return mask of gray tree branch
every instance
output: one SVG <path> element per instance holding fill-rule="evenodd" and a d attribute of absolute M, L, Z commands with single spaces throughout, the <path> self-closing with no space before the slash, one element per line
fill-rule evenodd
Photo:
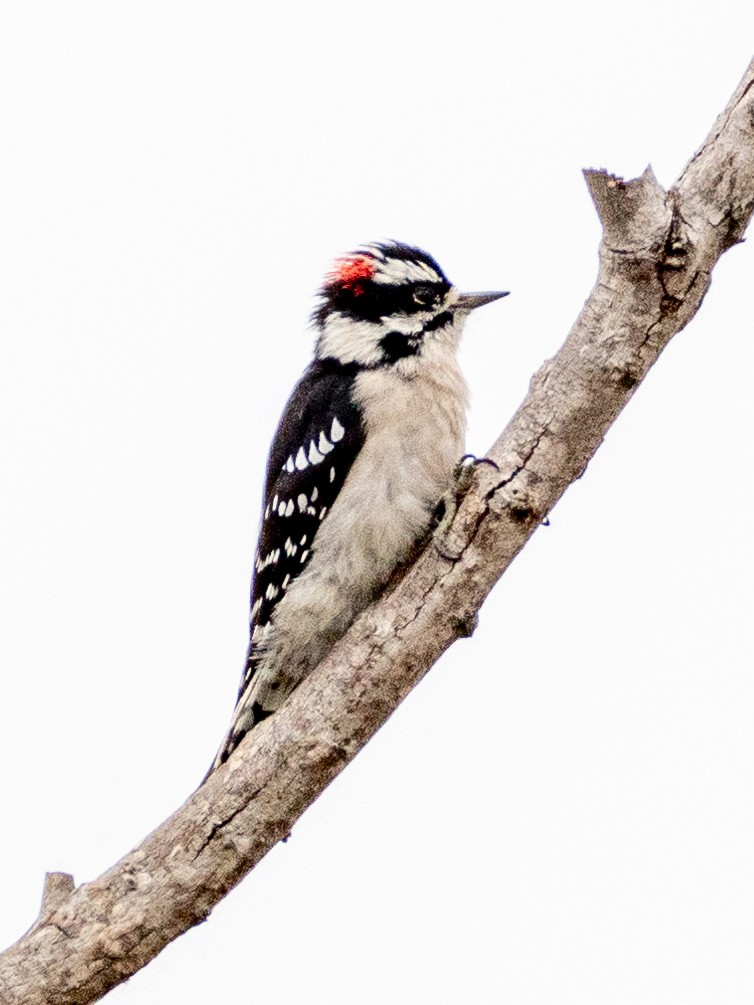
<path fill-rule="evenodd" d="M 441 549 L 432 542 L 384 597 L 362 615 L 344 639 L 280 709 L 248 736 L 232 759 L 163 824 L 101 877 L 75 888 L 65 873 L 48 876 L 41 913 L 31 930 L 0 957 L 0 1005 L 81 1005 L 94 1001 L 151 961 L 172 940 L 207 917 L 213 906 L 283 837 L 302 813 L 377 730 L 450 644 L 473 630 L 477 613 L 487 594 L 572 481 L 581 475 L 609 428 L 670 339 L 696 314 L 708 288 L 712 269 L 723 252 L 741 239 L 754 208 L 754 60 L 709 136 L 669 192 L 664 191 L 648 168 L 640 178 L 626 182 L 603 171 L 586 170 L 585 177 L 603 226 L 598 279 L 561 350 L 535 374 L 525 400 L 488 454 L 497 466 L 479 465 Z"/>

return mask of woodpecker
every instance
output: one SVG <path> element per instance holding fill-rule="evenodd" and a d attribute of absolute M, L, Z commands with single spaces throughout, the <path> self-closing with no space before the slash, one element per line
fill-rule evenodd
<path fill-rule="evenodd" d="M 262 517 L 252 580 L 249 649 L 231 725 L 209 773 L 226 761 L 249 730 L 273 712 L 346 631 L 357 615 L 380 593 L 393 573 L 428 531 L 439 499 L 451 488 L 455 467 L 463 453 L 468 392 L 456 358 L 463 325 L 470 311 L 506 295 L 504 291 L 462 294 L 450 283 L 436 261 L 421 249 L 396 242 L 367 244 L 337 259 L 325 278 L 312 320 L 316 335 L 314 358 L 293 390 L 273 439 L 267 464 Z"/>

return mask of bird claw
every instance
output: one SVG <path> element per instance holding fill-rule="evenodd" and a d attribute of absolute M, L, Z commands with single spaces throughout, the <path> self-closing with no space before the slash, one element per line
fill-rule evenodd
<path fill-rule="evenodd" d="M 475 469 L 478 465 L 487 464 L 499 470 L 497 463 L 490 458 L 485 457 L 479 458 L 472 454 L 465 454 L 454 467 L 454 479 L 455 485 L 442 496 L 437 505 L 435 512 L 435 524 L 433 535 L 436 550 L 441 557 L 449 561 L 455 561 L 461 556 L 448 554 L 441 548 L 440 544 L 447 536 L 463 499 L 471 486 Z"/>
<path fill-rule="evenodd" d="M 485 464 L 493 467 L 496 471 L 500 470 L 498 464 L 492 459 L 488 457 L 478 457 L 472 454 L 465 454 L 457 463 L 454 470 L 454 475 L 456 482 L 456 492 L 465 495 L 469 488 L 473 479 L 473 474 L 476 467 Z"/>

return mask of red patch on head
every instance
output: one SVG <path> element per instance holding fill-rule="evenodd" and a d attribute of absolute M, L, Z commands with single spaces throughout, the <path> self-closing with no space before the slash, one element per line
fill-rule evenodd
<path fill-rule="evenodd" d="M 351 290 L 354 295 L 362 295 L 365 291 L 361 281 L 369 279 L 375 274 L 375 262 L 366 256 L 354 256 L 337 259 L 327 281 L 332 284 L 337 284 L 343 288 Z"/>

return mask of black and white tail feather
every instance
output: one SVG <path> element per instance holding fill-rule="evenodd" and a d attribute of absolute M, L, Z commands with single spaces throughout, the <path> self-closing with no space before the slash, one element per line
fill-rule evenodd
<path fill-rule="evenodd" d="M 505 293 L 459 294 L 432 257 L 417 248 L 392 242 L 366 245 L 336 261 L 323 286 L 313 320 L 317 335 L 315 357 L 290 396 L 272 443 L 267 466 L 263 514 L 252 580 L 249 650 L 231 726 L 209 772 L 225 762 L 252 727 L 274 712 L 300 681 L 323 658 L 428 530 L 436 504 L 451 483 L 455 464 L 463 453 L 467 391 L 455 357 L 463 325 L 469 311 Z"/>

